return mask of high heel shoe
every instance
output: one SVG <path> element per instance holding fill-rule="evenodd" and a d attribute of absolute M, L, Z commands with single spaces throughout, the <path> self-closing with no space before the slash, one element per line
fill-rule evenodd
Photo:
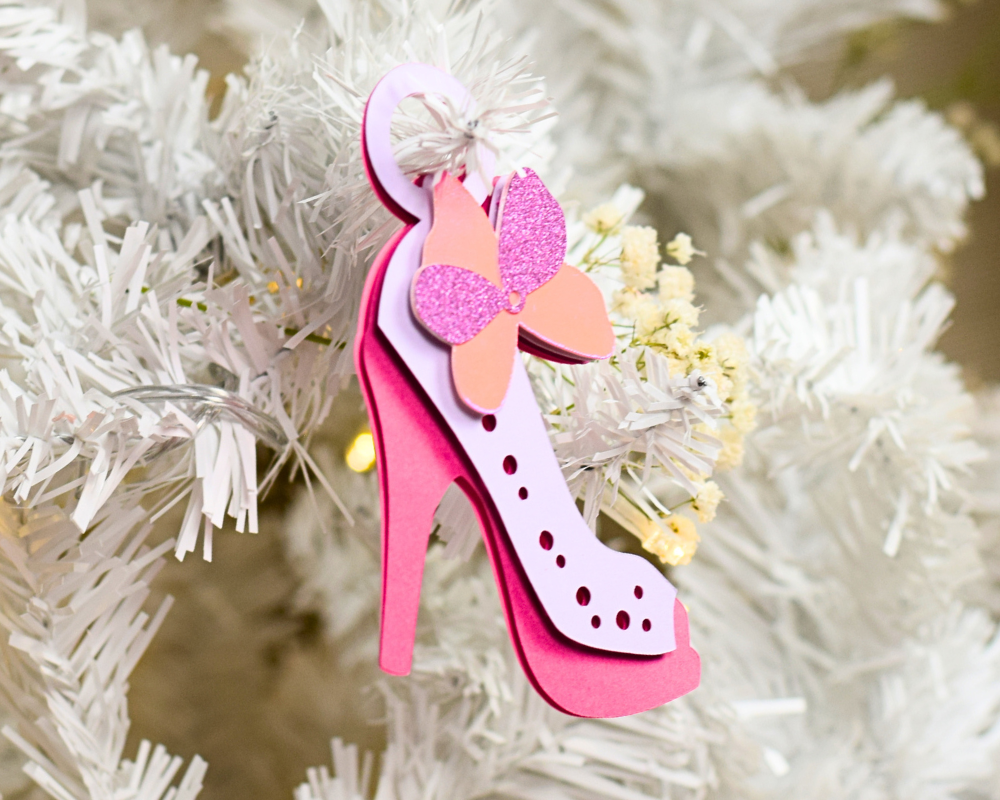
<path fill-rule="evenodd" d="M 426 65 L 410 64 L 391 71 L 374 90 L 367 104 L 362 136 L 366 170 L 379 198 L 407 224 L 383 249 L 369 273 L 361 305 L 355 359 L 375 438 L 383 517 L 383 582 L 380 666 L 389 674 L 404 675 L 410 671 L 424 559 L 435 510 L 449 483 L 456 482 L 474 505 L 492 564 L 513 645 L 528 679 L 548 702 L 565 713 L 589 717 L 623 716 L 655 707 L 693 689 L 698 684 L 701 662 L 689 643 L 686 613 L 670 583 L 645 559 L 612 551 L 597 540 L 579 515 L 553 453 L 523 364 L 505 353 L 519 340 L 524 350 L 566 360 L 584 360 L 600 344 L 591 330 L 573 337 L 572 313 L 532 326 L 539 293 L 527 284 L 501 283 L 500 298 L 486 301 L 492 340 L 472 354 L 482 361 L 456 365 L 456 349 L 441 341 L 450 319 L 447 307 L 436 317 L 421 306 L 420 281 L 413 281 L 429 253 L 479 246 L 473 227 L 515 215 L 517 199 L 537 187 L 501 181 L 491 191 L 481 176 L 493 168 L 487 151 L 480 152 L 480 171 L 459 182 L 446 176 L 434 187 L 411 184 L 395 162 L 389 142 L 389 121 L 398 102 L 414 93 L 442 93 L 460 108 L 469 102 L 466 90 L 453 77 Z M 432 226 L 434 209 L 457 207 L 465 202 L 466 223 L 441 232 Z M 545 278 L 590 302 L 572 267 L 554 268 L 566 278 Z M 470 201 L 484 223 L 468 216 Z M 564 334 L 574 341 L 571 349 L 560 345 Z M 459 379 L 459 366 L 472 378 Z M 490 196 L 489 209 L 477 208 Z M 491 355 L 503 363 L 487 363 Z"/>

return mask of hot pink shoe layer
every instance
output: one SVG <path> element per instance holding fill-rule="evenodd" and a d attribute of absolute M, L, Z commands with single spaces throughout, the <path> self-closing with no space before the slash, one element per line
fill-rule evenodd
<path fill-rule="evenodd" d="M 682 605 L 671 595 L 673 649 L 665 654 L 639 655 L 591 647 L 568 638 L 553 624 L 525 571 L 490 490 L 452 430 L 378 326 L 380 302 L 389 265 L 412 228 L 400 232 L 381 253 L 368 278 L 361 310 L 355 356 L 375 435 L 383 510 L 383 595 L 380 664 L 390 674 L 409 673 L 425 553 L 435 509 L 448 484 L 455 480 L 474 503 L 484 534 L 514 647 L 529 679 L 546 700 L 565 713 L 588 717 L 612 717 L 637 713 L 663 704 L 697 687 L 701 661 L 689 643 L 687 617 Z M 650 564 L 643 562 L 662 583 L 667 582 Z M 608 551 L 609 557 L 642 559 Z M 544 538 L 538 547 L 549 555 L 556 549 L 544 547 Z M 601 581 L 592 581 L 596 591 L 601 591 Z M 575 547 L 565 549 L 572 558 Z M 581 534 L 594 539 L 588 529 Z"/>

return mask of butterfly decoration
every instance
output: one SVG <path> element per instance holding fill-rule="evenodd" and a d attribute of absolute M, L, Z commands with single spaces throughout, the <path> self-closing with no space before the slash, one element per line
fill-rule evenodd
<path fill-rule="evenodd" d="M 507 393 L 517 349 L 557 362 L 578 363 L 609 357 L 614 351 L 615 338 L 600 290 L 585 273 L 565 263 L 566 229 L 562 209 L 535 172 L 529 169 L 513 173 L 494 188 L 490 215 L 495 217 L 495 225 L 459 180 L 446 172 L 433 188 L 433 224 L 423 247 L 421 266 L 413 278 L 410 303 L 418 320 L 432 335 L 451 346 L 451 370 L 456 391 L 466 406 L 482 414 L 497 411 Z"/>

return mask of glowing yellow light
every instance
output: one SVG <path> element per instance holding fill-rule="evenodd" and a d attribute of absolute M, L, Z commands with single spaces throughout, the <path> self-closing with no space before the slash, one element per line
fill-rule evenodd
<path fill-rule="evenodd" d="M 302 288 L 303 284 L 303 280 L 301 277 L 296 279 L 296 284 L 297 288 Z"/>
<path fill-rule="evenodd" d="M 345 458 L 348 467 L 355 472 L 362 473 L 368 471 L 374 466 L 376 458 L 374 442 L 372 434 L 366 431 L 359 434 L 353 441 L 346 451 Z"/>
<path fill-rule="evenodd" d="M 267 284 L 267 288 L 270 293 L 277 293 L 279 290 L 279 286 L 276 281 L 272 281 Z"/>

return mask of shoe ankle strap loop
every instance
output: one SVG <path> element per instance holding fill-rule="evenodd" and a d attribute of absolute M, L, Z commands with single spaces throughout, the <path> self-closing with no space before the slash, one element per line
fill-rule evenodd
<path fill-rule="evenodd" d="M 407 177 L 396 160 L 392 147 L 390 132 L 393 113 L 403 99 L 416 95 L 436 94 L 446 97 L 459 108 L 468 109 L 473 101 L 471 94 L 459 80 L 442 70 L 427 64 L 409 63 L 393 68 L 378 83 L 367 101 L 362 126 L 362 148 L 366 173 L 373 188 L 380 199 L 395 215 L 406 222 L 429 219 L 432 214 L 430 193 Z M 488 148 L 476 142 L 476 162 L 480 168 L 467 175 L 463 183 L 468 190 L 481 204 L 492 189 L 485 180 L 492 176 L 495 158 Z"/>

